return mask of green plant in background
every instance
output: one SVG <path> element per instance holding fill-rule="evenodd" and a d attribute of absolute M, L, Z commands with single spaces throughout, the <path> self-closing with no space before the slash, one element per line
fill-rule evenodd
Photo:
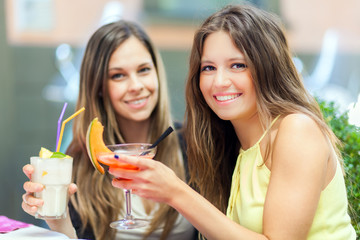
<path fill-rule="evenodd" d="M 348 112 L 340 113 L 334 102 L 328 102 L 318 99 L 317 99 L 324 116 L 325 120 L 332 129 L 334 133 L 340 140 L 343 144 L 341 151 L 344 162 L 344 169 L 346 173 L 345 180 L 347 188 L 348 198 L 350 209 L 349 213 L 352 219 L 352 223 L 356 231 L 358 240 L 360 239 L 360 191 L 360 127 L 353 125 L 348 122 Z"/>

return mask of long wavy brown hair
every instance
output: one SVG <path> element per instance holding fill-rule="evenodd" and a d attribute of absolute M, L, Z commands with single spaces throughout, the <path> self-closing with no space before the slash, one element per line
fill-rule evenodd
<path fill-rule="evenodd" d="M 78 188 L 77 194 L 70 199 L 79 214 L 83 225 L 83 230 L 90 225 L 97 239 L 110 239 L 114 238 L 116 231 L 109 227 L 110 222 L 118 219 L 119 214 L 123 212 L 123 191 L 112 186 L 110 174 L 100 175 L 93 167 L 86 152 L 86 132 L 91 121 L 96 117 L 104 126 L 104 132 L 103 136 L 105 144 L 125 143 L 116 119 L 116 113 L 111 104 L 109 99 L 106 81 L 108 81 L 108 66 L 111 55 L 125 40 L 132 36 L 136 37 L 146 48 L 149 52 L 157 72 L 159 83 L 159 95 L 157 104 L 150 117 L 151 121 L 148 136 L 148 142 L 154 142 L 167 128 L 173 124 L 170 112 L 166 78 L 163 64 L 158 52 L 143 29 L 135 23 L 121 20 L 101 27 L 92 35 L 86 47 L 80 71 L 80 85 L 78 101 L 76 108 L 85 107 L 85 112 L 73 120 L 73 139 L 67 151 L 74 159 L 73 181 L 77 184 Z M 184 180 L 184 173 L 181 150 L 176 134 L 172 134 L 159 144 L 156 159 L 173 169 L 180 178 Z M 160 207 L 155 214 L 150 227 L 144 238 L 148 237 L 159 225 L 164 224 L 164 228 L 161 239 L 166 239 L 171 230 L 178 215 L 174 209 L 164 204 L 160 204 Z"/>
<path fill-rule="evenodd" d="M 229 5 L 207 18 L 195 34 L 190 59 L 189 74 L 186 86 L 186 99 L 187 103 L 186 114 L 187 124 L 185 134 L 188 146 L 187 152 L 190 172 L 190 182 L 196 186 L 200 192 L 204 196 L 223 212 L 226 212 L 230 191 L 232 174 L 241 145 L 230 122 L 222 120 L 212 111 L 205 101 L 199 87 L 200 63 L 203 52 L 204 42 L 209 35 L 215 32 L 222 31 L 228 33 L 236 47 L 244 54 L 247 64 L 251 72 L 257 95 L 257 109 L 262 126 L 267 129 L 274 118 L 279 115 L 285 116 L 292 113 L 299 112 L 306 114 L 316 121 L 323 132 L 330 140 L 334 148 L 340 157 L 338 149 L 339 141 L 324 121 L 322 114 L 316 101 L 304 87 L 302 80 L 293 63 L 291 55 L 281 23 L 277 17 L 269 13 L 249 5 Z M 266 149 L 267 155 L 270 150 L 269 144 Z"/>

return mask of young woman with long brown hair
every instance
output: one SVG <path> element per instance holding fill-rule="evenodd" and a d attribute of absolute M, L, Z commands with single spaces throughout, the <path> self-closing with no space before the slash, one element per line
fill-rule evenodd
<path fill-rule="evenodd" d="M 123 20 L 102 26 L 92 35 L 87 45 L 82 62 L 80 74 L 80 87 L 77 108 L 85 107 L 86 111 L 74 119 L 73 134 L 73 139 L 66 153 L 74 158 L 73 182 L 77 185 L 71 184 L 70 193 L 78 192 L 70 198 L 70 217 L 60 220 L 46 220 L 51 229 L 67 234 L 70 238 L 103 239 L 191 239 L 195 231 L 192 225 L 175 210 L 166 204 L 161 204 L 134 196 L 132 204 L 132 208 L 143 218 L 151 219 L 150 227 L 131 230 L 115 230 L 110 228 L 109 224 L 124 215 L 124 198 L 123 191 L 111 185 L 112 177 L 108 174 L 102 175 L 95 171 L 87 154 L 85 141 L 87 129 L 92 119 L 97 117 L 104 126 L 104 140 L 105 144 L 130 143 L 152 143 L 170 126 L 174 126 L 170 111 L 164 67 L 158 52 L 143 29 L 137 24 Z M 172 169 L 180 179 L 185 180 L 183 157 L 178 136 L 171 133 L 167 138 L 158 145 L 157 160 L 163 163 Z M 33 192 L 41 190 L 41 186 L 27 181 L 24 185 L 26 192 L 23 197 L 23 210 L 33 215 L 41 202 L 32 196 Z M 30 165 L 26 165 L 23 170 L 27 176 L 31 175 L 33 169 Z"/>
<path fill-rule="evenodd" d="M 325 122 L 317 103 L 304 87 L 301 79 L 292 61 L 286 38 L 278 18 L 269 13 L 251 6 L 236 5 L 223 8 L 206 19 L 195 35 L 190 60 L 188 81 L 186 87 L 186 137 L 188 146 L 187 153 L 192 183 L 198 188 L 199 194 L 177 178 L 173 171 L 162 164 L 153 160 L 142 161 L 135 157 L 118 155 L 119 160 L 140 167 L 140 172 L 119 171 L 115 169 L 108 170 L 117 177 L 132 179 L 132 182 L 113 179 L 113 186 L 135 189 L 139 196 L 166 203 L 175 208 L 193 224 L 203 236 L 209 239 L 350 239 L 354 240 L 356 235 L 347 212 L 347 197 L 337 139 Z"/>

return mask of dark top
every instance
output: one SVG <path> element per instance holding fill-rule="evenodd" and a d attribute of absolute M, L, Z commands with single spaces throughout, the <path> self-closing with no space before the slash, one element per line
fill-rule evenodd
<path fill-rule="evenodd" d="M 80 217 L 78 213 L 74 208 L 70 200 L 68 206 L 69 207 L 69 211 L 71 220 L 77 234 L 78 238 L 85 239 L 95 240 L 95 238 L 94 234 L 90 225 L 87 225 L 84 232 L 81 231 L 82 225 L 82 223 Z M 174 125 L 179 141 L 181 149 L 184 162 L 184 164 L 186 180 L 187 182 L 189 179 L 189 175 L 187 159 L 186 154 L 186 145 L 185 140 L 183 135 L 182 124 L 177 122 Z M 196 231 L 196 236 L 192 239 L 196 239 L 197 233 Z"/>

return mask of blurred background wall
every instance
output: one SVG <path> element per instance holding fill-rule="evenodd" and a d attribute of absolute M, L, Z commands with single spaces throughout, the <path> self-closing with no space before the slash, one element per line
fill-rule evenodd
<path fill-rule="evenodd" d="M 24 192 L 22 186 L 26 179 L 21 169 L 29 161 L 29 157 L 38 154 L 40 147 L 55 148 L 57 120 L 65 101 L 69 103 L 64 119 L 72 114 L 77 96 L 78 71 L 84 47 L 89 36 L 101 25 L 119 17 L 138 22 L 144 26 L 160 50 L 164 60 L 168 77 L 173 117 L 182 122 L 185 108 L 184 95 L 184 87 L 188 66 L 188 60 L 194 29 L 211 13 L 228 3 L 241 3 L 245 1 L 223 0 L 120 0 L 115 1 L 105 0 L 92 1 L 82 0 L 0 0 L 0 182 L 3 190 L 0 196 L 0 215 L 42 226 L 42 221 L 36 220 L 21 210 L 21 196 Z M 344 111 L 357 101 L 360 89 L 360 5 L 359 0 L 344 0 L 340 2 L 332 0 L 305 0 L 301 1 L 289 0 L 253 0 L 253 4 L 279 15 L 284 22 L 296 65 L 304 77 L 305 86 L 316 95 L 322 98 L 335 101 Z M 71 138 L 71 122 L 65 128 L 62 152 Z"/>

